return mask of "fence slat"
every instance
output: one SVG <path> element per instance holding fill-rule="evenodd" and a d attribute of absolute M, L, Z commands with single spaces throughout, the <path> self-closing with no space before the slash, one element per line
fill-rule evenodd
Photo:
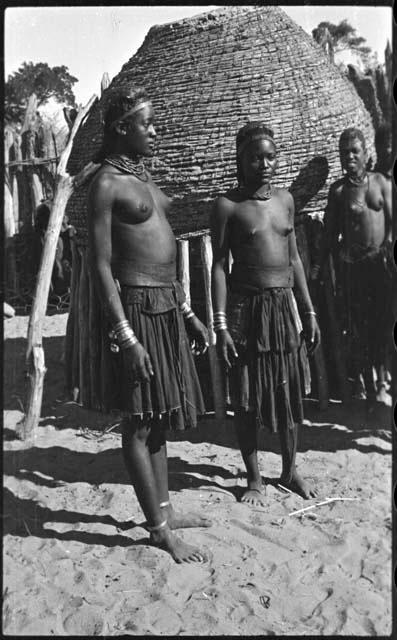
<path fill-rule="evenodd" d="M 226 413 L 225 402 L 225 390 L 219 363 L 217 357 L 215 343 L 216 345 L 216 336 L 213 330 L 213 312 L 211 296 L 211 281 L 212 251 L 211 240 L 208 233 L 200 238 L 200 246 L 204 280 L 207 326 L 209 335 L 209 346 L 208 351 L 211 377 L 215 412 L 216 417 L 220 419 L 225 417 Z"/>
<path fill-rule="evenodd" d="M 189 250 L 189 240 L 178 240 L 177 244 L 178 248 L 178 279 L 181 283 L 186 297 L 186 300 L 189 305 L 191 304 L 190 285 L 190 273 Z"/>

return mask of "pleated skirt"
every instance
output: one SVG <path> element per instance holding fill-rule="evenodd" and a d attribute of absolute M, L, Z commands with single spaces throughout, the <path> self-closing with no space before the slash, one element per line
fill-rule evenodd
<path fill-rule="evenodd" d="M 179 286 L 163 287 L 140 287 L 122 286 L 120 295 L 125 313 L 138 339 L 150 356 L 154 373 L 149 382 L 137 382 L 133 380 L 125 361 L 127 355 L 123 351 L 113 354 L 113 369 L 116 373 L 117 389 L 113 387 L 113 396 L 110 400 L 111 409 L 119 411 L 123 416 L 146 420 L 161 421 L 165 429 L 180 430 L 197 426 L 197 416 L 205 412 L 205 408 L 202 393 L 182 315 L 179 308 L 182 293 Z"/>
<path fill-rule="evenodd" d="M 257 294 L 248 294 L 233 292 L 229 295 L 227 310 L 228 327 L 239 355 L 237 362 L 228 373 L 230 398 L 233 408 L 255 412 L 258 426 L 274 432 L 287 428 L 292 428 L 301 423 L 303 419 L 303 398 L 310 390 L 310 371 L 307 353 L 300 322 L 291 288 L 271 288 Z"/>

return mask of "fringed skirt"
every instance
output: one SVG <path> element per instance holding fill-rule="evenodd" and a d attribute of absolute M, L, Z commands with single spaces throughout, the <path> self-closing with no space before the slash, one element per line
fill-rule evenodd
<path fill-rule="evenodd" d="M 253 411 L 256 415 L 258 426 L 276 432 L 281 428 L 292 428 L 303 421 L 303 396 L 310 391 L 310 371 L 305 343 L 301 331 L 301 325 L 291 288 L 269 288 L 258 294 L 230 293 L 228 297 L 227 316 L 229 330 L 239 355 L 237 362 L 228 373 L 230 400 L 234 409 Z"/>
<path fill-rule="evenodd" d="M 197 426 L 197 416 L 205 412 L 205 408 L 198 377 L 185 328 L 183 317 L 178 306 L 183 297 L 183 292 L 178 282 L 168 287 L 142 287 L 122 286 L 120 295 L 126 316 L 138 339 L 150 356 L 154 374 L 149 382 L 137 382 L 133 380 L 125 364 L 125 352 L 121 351 L 111 355 L 115 384 L 112 385 L 112 393 L 110 397 L 108 392 L 108 408 L 119 411 L 123 416 L 147 420 L 163 421 L 164 429 L 179 430 Z"/>

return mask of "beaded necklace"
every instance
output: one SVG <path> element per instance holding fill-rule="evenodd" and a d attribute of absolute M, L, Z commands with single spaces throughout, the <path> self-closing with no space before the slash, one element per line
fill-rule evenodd
<path fill-rule="evenodd" d="M 137 161 L 133 160 L 125 155 L 120 155 L 116 154 L 105 158 L 104 162 L 110 165 L 115 167 L 121 171 L 125 173 L 133 175 L 140 180 L 144 182 L 148 182 L 148 175 L 145 166 L 141 160 Z"/>

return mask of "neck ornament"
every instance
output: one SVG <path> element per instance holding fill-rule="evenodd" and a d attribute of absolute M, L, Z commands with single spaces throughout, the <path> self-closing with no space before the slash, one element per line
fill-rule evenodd
<path fill-rule="evenodd" d="M 345 177 L 348 183 L 352 185 L 353 186 L 362 186 L 368 179 L 368 174 L 365 170 L 361 175 L 361 176 L 354 177 L 347 175 Z"/>
<path fill-rule="evenodd" d="M 125 155 L 119 154 L 115 154 L 105 158 L 104 163 L 108 164 L 115 167 L 124 173 L 133 175 L 140 180 L 144 182 L 148 182 L 148 175 L 145 166 L 141 160 L 137 161 L 132 159 Z"/>

